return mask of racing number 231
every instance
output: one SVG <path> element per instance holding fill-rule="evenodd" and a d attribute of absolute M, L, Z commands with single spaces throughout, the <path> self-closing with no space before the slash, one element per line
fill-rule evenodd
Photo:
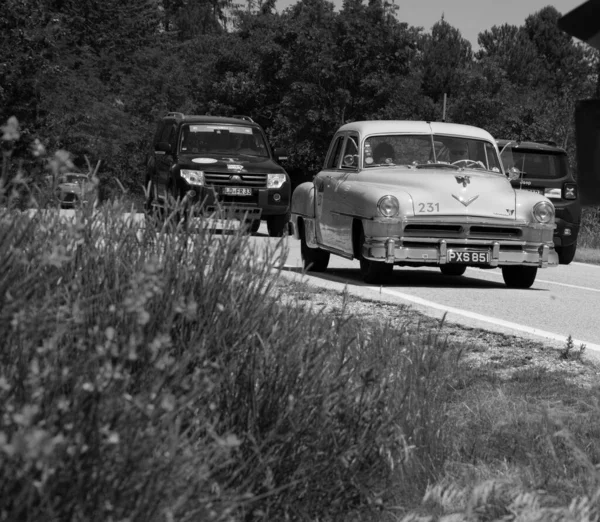
<path fill-rule="evenodd" d="M 418 212 L 421 213 L 426 213 L 439 212 L 440 208 L 439 207 L 439 203 L 427 202 L 425 203 L 420 203 L 418 204 L 419 208 Z"/>

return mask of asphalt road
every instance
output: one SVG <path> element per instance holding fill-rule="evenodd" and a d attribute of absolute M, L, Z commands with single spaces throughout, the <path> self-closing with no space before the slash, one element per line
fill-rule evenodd
<path fill-rule="evenodd" d="M 299 241 L 290 238 L 285 240 L 289 249 L 284 272 L 286 277 L 297 277 L 316 286 L 348 291 L 352 295 L 389 302 L 408 303 L 418 310 L 435 317 L 446 317 L 446 321 L 531 338 L 542 338 L 559 347 L 564 346 L 569 335 L 578 347 L 584 343 L 588 352 L 600 356 L 600 266 L 577 263 L 539 270 L 535 284 L 528 290 L 510 289 L 505 286 L 500 269 L 484 270 L 470 267 L 462 277 L 444 277 L 437 268 L 417 268 L 395 267 L 390 282 L 382 287 L 366 285 L 361 279 L 357 261 L 351 261 L 332 255 L 328 270 L 321 274 L 302 274 Z M 258 245 L 266 245 L 276 240 L 267 237 L 264 224 L 252 241 Z"/>

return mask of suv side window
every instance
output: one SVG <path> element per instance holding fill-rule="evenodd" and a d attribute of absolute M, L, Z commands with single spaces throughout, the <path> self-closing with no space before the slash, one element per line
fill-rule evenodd
<path fill-rule="evenodd" d="M 342 154 L 342 148 L 344 141 L 344 135 L 339 135 L 331 146 L 329 154 L 325 167 L 327 169 L 333 169 L 338 168 Z"/>

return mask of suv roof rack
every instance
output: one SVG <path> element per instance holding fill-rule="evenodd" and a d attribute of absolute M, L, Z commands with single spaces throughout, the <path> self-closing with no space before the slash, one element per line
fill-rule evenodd
<path fill-rule="evenodd" d="M 233 118 L 242 119 L 248 121 L 252 123 L 256 123 L 254 121 L 251 117 L 243 115 L 233 115 Z"/>
<path fill-rule="evenodd" d="M 173 117 L 178 119 L 182 119 L 184 118 L 184 114 L 180 112 L 168 112 L 166 116 L 164 117 Z"/>
<path fill-rule="evenodd" d="M 552 146 L 557 146 L 557 144 L 555 141 L 551 140 L 535 140 L 539 143 L 540 143 Z"/>

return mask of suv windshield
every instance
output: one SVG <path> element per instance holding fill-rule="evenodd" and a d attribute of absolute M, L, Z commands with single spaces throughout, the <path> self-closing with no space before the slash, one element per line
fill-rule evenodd
<path fill-rule="evenodd" d="M 426 165 L 435 164 L 488 170 L 498 173 L 502 172 L 497 152 L 493 143 L 482 140 L 470 139 L 457 136 L 437 135 L 392 135 L 370 136 L 365 140 L 364 149 L 364 164 L 365 168 L 389 165 Z"/>
<path fill-rule="evenodd" d="M 567 155 L 561 152 L 532 150 L 507 147 L 502 153 L 502 161 L 506 169 L 516 168 L 524 177 L 542 179 L 559 179 L 568 176 L 568 164 Z"/>
<path fill-rule="evenodd" d="M 269 157 L 268 150 L 263 136 L 259 129 L 245 126 L 210 124 L 190 124 L 182 126 L 179 148 L 180 153 L 230 154 L 265 157 Z"/>

